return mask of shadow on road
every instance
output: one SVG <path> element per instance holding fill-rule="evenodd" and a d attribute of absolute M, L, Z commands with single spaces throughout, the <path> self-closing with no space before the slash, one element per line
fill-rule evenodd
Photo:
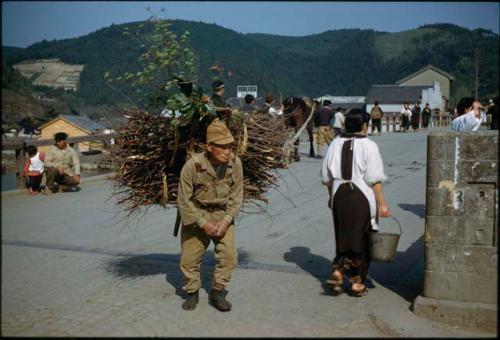
<path fill-rule="evenodd" d="M 181 288 L 183 283 L 181 273 L 179 268 L 180 254 L 146 254 L 148 255 L 128 256 L 112 259 L 106 263 L 106 271 L 117 277 L 124 279 L 132 279 L 144 276 L 166 274 L 166 281 L 172 285 L 175 289 L 175 294 L 184 297 L 185 295 Z M 212 250 L 209 250 L 204 256 L 201 268 L 201 275 L 202 287 L 207 293 L 211 290 L 212 277 L 215 265 L 215 258 Z M 248 263 L 248 254 L 243 251 L 238 251 L 239 264 L 244 264 Z"/>
<path fill-rule="evenodd" d="M 370 266 L 369 275 L 380 284 L 393 291 L 411 303 L 421 293 L 424 279 L 424 246 L 423 235 L 418 239 L 404 252 L 397 252 L 395 260 L 391 262 L 372 262 Z"/>
<path fill-rule="evenodd" d="M 283 259 L 288 262 L 295 263 L 298 267 L 307 272 L 319 280 L 322 286 L 323 290 L 323 295 L 331 295 L 330 290 L 325 284 L 326 279 L 329 277 L 331 268 L 331 260 L 319 255 L 313 254 L 308 247 L 298 246 L 294 247 L 291 247 L 289 252 L 288 252 L 283 255 Z"/>
<path fill-rule="evenodd" d="M 421 218 L 425 218 L 425 205 L 423 204 L 409 204 L 401 203 L 397 205 L 403 210 L 411 212 L 415 214 L 419 217 Z"/>
<path fill-rule="evenodd" d="M 393 262 L 378 262 L 372 261 L 369 270 L 369 276 L 366 283 L 368 288 L 374 287 L 370 277 L 383 286 L 393 291 L 411 303 L 421 293 L 424 275 L 424 263 L 423 236 L 416 241 L 404 252 L 398 252 Z M 148 254 L 146 255 L 119 257 L 108 261 L 106 268 L 108 272 L 120 278 L 127 279 L 132 279 L 144 276 L 166 274 L 166 281 L 176 289 L 176 295 L 186 297 L 181 289 L 182 283 L 182 277 L 179 267 L 180 254 Z M 283 259 L 287 262 L 296 264 L 299 268 L 313 276 L 321 283 L 323 290 L 322 294 L 330 295 L 330 289 L 324 284 L 331 273 L 331 260 L 311 252 L 310 248 L 301 246 L 290 247 L 290 251 L 283 254 Z M 209 249 L 204 257 L 201 271 L 202 289 L 209 292 L 211 288 L 211 283 L 215 262 L 213 251 Z M 251 263 L 248 253 L 242 250 L 238 250 L 239 266 Z"/>
<path fill-rule="evenodd" d="M 312 275 L 321 283 L 323 290 L 322 295 L 331 295 L 331 289 L 325 283 L 331 274 L 331 270 L 332 260 L 319 255 L 313 254 L 308 247 L 297 246 L 290 248 L 289 252 L 285 253 L 283 257 L 285 261 L 295 263 L 298 267 Z M 369 278 L 367 278 L 366 285 L 369 289 L 375 287 Z M 349 284 L 344 279 L 344 290 L 349 289 Z"/>
<path fill-rule="evenodd" d="M 370 278 L 372 278 L 385 287 L 393 291 L 411 303 L 421 293 L 423 282 L 424 255 L 423 252 L 423 236 L 415 242 L 404 252 L 398 252 L 393 262 L 378 262 L 372 261 L 370 265 L 369 274 L 366 283 L 367 288 L 375 288 Z M 298 267 L 307 272 L 320 281 L 322 285 L 324 295 L 330 295 L 330 288 L 324 284 L 331 273 L 331 260 L 319 255 L 311 253 L 310 248 L 299 246 L 290 248 L 289 252 L 285 253 L 283 257 L 285 261 L 295 263 Z"/>

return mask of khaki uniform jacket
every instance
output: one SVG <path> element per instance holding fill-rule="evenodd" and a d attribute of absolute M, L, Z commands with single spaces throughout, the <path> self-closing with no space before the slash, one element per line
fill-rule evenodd
<path fill-rule="evenodd" d="M 68 145 L 65 149 L 61 150 L 57 146 L 53 145 L 46 154 L 44 162 L 45 167 L 64 167 L 65 173 L 70 176 L 80 175 L 80 163 L 78 155 L 75 150 Z"/>
<path fill-rule="evenodd" d="M 183 225 L 198 224 L 201 228 L 206 222 L 205 218 L 208 218 L 207 209 L 215 207 L 221 207 L 225 212 L 225 218 L 231 222 L 236 218 L 243 203 L 243 171 L 241 161 L 236 155 L 233 155 L 228 163 L 224 177 L 221 179 L 218 178 L 212 165 L 209 161 L 205 153 L 197 153 L 192 156 L 183 167 L 181 171 L 179 182 L 177 203 Z"/>

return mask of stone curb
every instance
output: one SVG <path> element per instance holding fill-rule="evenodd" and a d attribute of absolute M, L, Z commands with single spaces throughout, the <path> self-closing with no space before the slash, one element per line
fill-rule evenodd
<path fill-rule="evenodd" d="M 89 183 L 101 180 L 105 180 L 109 177 L 113 175 L 115 173 L 107 173 L 109 174 L 104 174 L 86 177 L 85 178 L 81 178 L 80 182 L 83 183 Z M 10 190 L 2 191 L 1 195 L 4 196 L 8 196 L 21 195 L 26 193 L 26 189 L 14 189 Z"/>

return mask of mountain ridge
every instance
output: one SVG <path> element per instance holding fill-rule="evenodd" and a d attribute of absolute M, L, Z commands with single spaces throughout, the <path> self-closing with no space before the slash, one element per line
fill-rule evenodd
<path fill-rule="evenodd" d="M 206 93 L 210 93 L 211 83 L 216 76 L 226 82 L 226 97 L 236 96 L 236 85 L 258 85 L 259 97 L 270 91 L 276 95 L 305 95 L 313 97 L 327 94 L 349 96 L 366 95 L 372 84 L 391 84 L 429 64 L 433 65 L 455 76 L 456 84 L 452 96 L 455 102 L 461 96 L 473 94 L 474 80 L 474 48 L 482 48 L 480 97 L 498 94 L 498 34 L 482 29 L 470 30 L 456 25 L 443 23 L 423 25 L 415 29 L 392 33 L 367 29 L 338 29 L 302 36 L 285 36 L 261 33 L 240 33 L 216 24 L 182 20 L 171 20 L 171 30 L 178 35 L 186 30 L 190 32 L 189 45 L 199 56 L 199 83 Z M 86 65 L 80 79 L 80 91 L 75 95 L 87 105 L 113 105 L 124 100 L 106 84 L 103 75 L 108 70 L 114 76 L 141 69 L 137 59 L 144 50 L 137 41 L 123 35 L 123 29 L 139 30 L 145 37 L 153 32 L 153 27 L 149 21 L 137 21 L 120 24 L 113 24 L 77 38 L 38 42 L 23 49 L 3 46 L 3 53 L 7 49 L 6 63 L 11 64 L 27 59 L 58 58 L 67 63 L 82 63 Z M 119 86 L 120 90 L 132 99 L 136 98 L 135 88 Z M 223 73 L 217 74 L 208 69 L 215 64 L 224 69 Z"/>

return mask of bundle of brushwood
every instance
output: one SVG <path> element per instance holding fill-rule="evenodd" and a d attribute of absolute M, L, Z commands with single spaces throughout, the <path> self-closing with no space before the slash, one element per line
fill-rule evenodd
<path fill-rule="evenodd" d="M 203 115 L 193 115 L 190 120 L 179 124 L 179 117 L 163 116 L 135 108 L 123 112 L 129 121 L 119 129 L 114 143 L 111 147 L 111 152 L 116 171 L 113 178 L 114 188 L 112 196 L 116 198 L 117 205 L 121 207 L 128 217 L 144 213 L 151 205 L 159 204 L 166 208 L 176 206 L 178 181 L 182 167 L 192 152 L 203 152 L 205 139 L 206 127 L 217 115 L 213 113 L 207 113 Z M 283 167 L 283 146 L 287 137 L 286 131 L 278 128 L 279 124 L 270 115 L 248 115 L 234 110 L 230 116 L 224 118 L 235 139 L 234 151 L 238 154 L 242 162 L 244 171 L 244 197 L 245 203 L 267 202 L 265 195 L 268 189 L 276 187 L 279 176 L 277 169 Z"/>

